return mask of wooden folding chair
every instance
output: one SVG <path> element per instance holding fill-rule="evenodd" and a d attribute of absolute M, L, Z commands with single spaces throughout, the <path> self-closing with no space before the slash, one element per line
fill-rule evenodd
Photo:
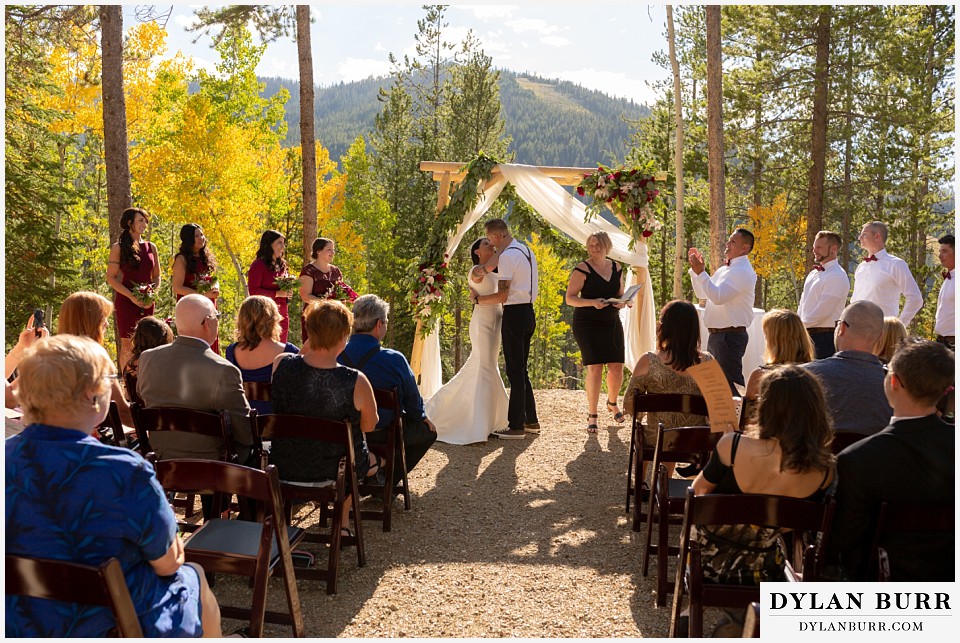
<path fill-rule="evenodd" d="M 834 455 L 838 455 L 842 451 L 849 446 L 867 437 L 867 435 L 850 431 L 835 431 L 831 443 L 831 450 Z"/>
<path fill-rule="evenodd" d="M 283 518 L 279 479 L 276 467 L 269 465 L 264 471 L 236 464 L 209 460 L 171 459 L 158 461 L 155 466 L 157 478 L 163 488 L 168 491 L 197 493 L 207 491 L 250 498 L 262 504 L 262 519 L 257 522 L 218 519 L 208 520 L 185 541 L 184 548 L 186 561 L 199 563 L 207 573 L 225 573 L 250 577 L 253 582 L 252 606 L 248 608 L 220 605 L 221 615 L 231 618 L 249 619 L 251 637 L 262 637 L 264 621 L 291 625 L 294 637 L 306 636 L 290 551 L 304 539 L 304 530 L 286 526 Z M 279 566 L 286 595 L 288 613 L 266 611 L 267 583 Z"/>
<path fill-rule="evenodd" d="M 686 494 L 693 480 L 671 478 L 664 465 L 669 463 L 690 462 L 706 463 L 723 432 L 712 432 L 708 426 L 682 427 L 667 429 L 660 422 L 653 460 L 654 473 L 653 487 L 649 501 L 642 570 L 644 577 L 648 574 L 650 554 L 657 553 L 657 589 L 656 602 L 658 606 L 666 606 L 666 596 L 673 590 L 668 581 L 668 557 L 679 555 L 679 547 L 669 545 L 669 524 L 681 524 Z M 657 544 L 651 544 L 653 523 L 658 525 Z"/>
<path fill-rule="evenodd" d="M 248 401 L 259 401 L 268 402 L 272 401 L 272 386 L 271 382 L 250 382 L 244 381 L 242 384 L 245 396 Z"/>
<path fill-rule="evenodd" d="M 883 502 L 880 507 L 872 543 L 869 565 L 869 579 L 889 583 L 897 574 L 892 573 L 890 556 L 884 546 L 886 538 L 892 535 L 931 533 L 944 535 L 955 534 L 955 508 L 954 504 L 929 506 L 894 504 Z M 952 570 L 952 561 L 941 561 Z M 950 546 L 948 550 L 953 551 L 954 546 Z"/>
<path fill-rule="evenodd" d="M 127 439 L 124 433 L 118 405 L 115 401 L 111 400 L 109 406 L 108 414 L 104 420 L 97 428 L 100 441 L 106 444 L 118 447 L 126 446 Z"/>
<path fill-rule="evenodd" d="M 5 593 L 9 596 L 24 596 L 108 608 L 111 612 L 116 623 L 115 634 L 125 638 L 143 638 L 143 633 L 125 579 L 121 565 L 117 558 L 110 558 L 97 567 L 62 561 L 27 557 L 7 554 L 5 558 Z"/>
<path fill-rule="evenodd" d="M 703 396 L 688 394 L 648 394 L 637 390 L 634 395 L 632 428 L 627 471 L 628 475 L 626 501 L 626 513 L 630 512 L 631 497 L 641 501 L 634 503 L 632 526 L 633 531 L 639 531 L 643 522 L 647 517 L 643 510 L 642 494 L 637 491 L 642 488 L 645 481 L 640 479 L 643 463 L 653 461 L 654 445 L 645 444 L 643 429 L 641 418 L 648 412 L 675 412 L 706 416 L 708 412 Z"/>
<path fill-rule="evenodd" d="M 799 544 L 803 534 L 816 534 L 815 543 L 803 549 L 803 559 L 788 560 L 787 578 L 801 578 L 795 570 L 802 569 L 802 578 L 807 581 L 820 581 L 823 543 L 828 539 L 836 504 L 832 497 L 823 502 L 759 494 L 709 494 L 696 496 L 690 488 L 686 496 L 684 519 L 681 535 L 679 563 L 677 568 L 669 637 L 676 638 L 684 591 L 689 594 L 689 637 L 703 638 L 703 612 L 706 607 L 741 609 L 760 599 L 760 585 L 728 585 L 704 582 L 700 547 L 692 536 L 692 526 L 754 525 L 793 530 L 795 542 Z M 785 558 L 789 558 L 790 552 L 786 552 Z"/>
<path fill-rule="evenodd" d="M 373 389 L 378 408 L 388 409 L 393 412 L 393 420 L 385 429 L 387 437 L 386 443 L 373 443 L 368 441 L 368 449 L 384 460 L 385 485 L 381 487 L 361 481 L 360 488 L 361 493 L 381 494 L 382 498 L 382 506 L 380 510 L 366 509 L 361 511 L 361 518 L 382 521 L 384 533 L 391 531 L 393 501 L 396 494 L 401 494 L 404 499 L 404 510 L 410 510 L 411 503 L 407 472 L 401 412 L 397 389 Z M 397 453 L 399 457 L 402 469 L 400 482 L 395 485 Z"/>
<path fill-rule="evenodd" d="M 256 415 L 255 422 L 254 441 L 263 467 L 267 468 L 268 454 L 262 442 L 286 439 L 294 439 L 333 443 L 343 446 L 345 453 L 340 461 L 337 479 L 324 486 L 282 481 L 280 487 L 286 521 L 289 523 L 292 513 L 292 505 L 296 503 L 315 502 L 321 506 L 320 526 L 325 526 L 327 515 L 331 518 L 331 534 L 305 533 L 304 541 L 330 544 L 327 569 L 297 567 L 295 571 L 297 578 L 326 581 L 328 595 L 336 593 L 340 553 L 343 546 L 357 547 L 358 567 L 365 566 L 365 557 L 352 431 L 350 423 L 305 416 L 277 414 Z M 349 497 L 352 507 L 354 536 L 341 535 L 343 509 Z"/>
<path fill-rule="evenodd" d="M 221 438 L 222 442 L 220 461 L 238 463 L 238 458 L 232 436 L 232 423 L 228 412 L 213 413 L 191 409 L 170 407 L 158 408 L 146 408 L 136 402 L 130 405 L 138 438 L 138 449 L 144 457 L 153 452 L 149 437 L 152 432 L 170 431 L 197 434 Z M 184 508 L 186 519 L 194 516 L 195 494 L 188 494 L 186 498 L 176 498 L 172 503 L 174 507 Z M 196 529 L 196 525 L 188 524 L 181 524 L 181 528 L 188 532 Z M 215 506 L 219 506 L 215 500 Z"/>

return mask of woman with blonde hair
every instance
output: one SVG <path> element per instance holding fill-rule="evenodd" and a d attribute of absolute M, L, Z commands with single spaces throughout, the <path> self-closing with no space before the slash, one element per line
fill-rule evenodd
<path fill-rule="evenodd" d="M 109 326 L 109 320 L 114 307 L 108 299 L 94 292 L 82 291 L 69 295 L 61 305 L 58 320 L 58 334 L 69 334 L 91 338 L 102 346 L 105 340 L 105 334 Z M 111 400 L 117 403 L 123 425 L 133 426 L 133 420 L 129 405 L 118 380 L 113 378 Z"/>
<path fill-rule="evenodd" d="M 353 317 L 349 309 L 338 300 L 316 300 L 307 305 L 305 316 L 311 351 L 304 354 L 278 356 L 275 361 L 272 385 L 273 406 L 276 413 L 308 416 L 337 421 L 349 420 L 352 430 L 357 479 L 370 478 L 377 484 L 384 484 L 383 461 L 368 450 L 364 434 L 375 430 L 379 417 L 372 387 L 366 376 L 358 370 L 339 364 L 337 358 L 345 347 L 351 332 Z M 272 441 L 270 459 L 279 469 L 281 479 L 296 482 L 318 482 L 336 479 L 340 460 L 346 454 L 342 445 L 292 439 Z M 349 512 L 349 502 L 344 505 L 344 526 Z"/>
<path fill-rule="evenodd" d="M 806 329 L 797 313 L 784 309 L 774 309 L 765 314 L 762 325 L 766 346 L 764 356 L 765 364 L 754 370 L 748 379 L 745 395 L 745 404 L 751 405 L 756 402 L 761 378 L 764 372 L 778 365 L 808 363 L 814 359 L 814 346 Z M 746 417 L 748 409 L 744 407 L 743 411 Z"/>
<path fill-rule="evenodd" d="M 64 334 L 36 342 L 20 365 L 19 397 L 27 426 L 22 433 L 6 440 L 6 553 L 98 566 L 113 557 L 119 558 L 144 637 L 221 637 L 220 609 L 199 565 L 186 564 L 174 513 L 155 476 L 153 467 L 134 451 L 102 444 L 91 436 L 106 415 L 116 374 L 106 350 L 90 338 Z M 20 596 L 6 596 L 6 635 L 18 637 L 106 637 L 114 626 L 113 614 L 104 607 L 82 606 Z"/>
<path fill-rule="evenodd" d="M 907 332 L 905 327 L 898 317 L 892 316 L 885 316 L 881 335 L 872 351 L 884 364 L 888 364 L 896 351 L 901 341 L 907 337 Z"/>
<path fill-rule="evenodd" d="M 226 347 L 225 358 L 240 369 L 242 382 L 271 382 L 273 365 L 277 356 L 286 353 L 296 354 L 300 351 L 293 343 L 281 343 L 281 316 L 275 300 L 265 296 L 256 295 L 246 298 L 239 309 L 235 334 L 236 341 Z M 272 401 L 250 400 L 250 405 L 261 414 L 272 413 Z"/>
<path fill-rule="evenodd" d="M 607 368 L 607 409 L 612 412 L 617 423 L 623 423 L 625 419 L 617 404 L 619 393 L 623 380 L 625 342 L 619 311 L 625 305 L 605 303 L 607 299 L 620 297 L 624 290 L 624 271 L 616 261 L 606 258 L 613 246 L 607 232 L 597 231 L 586 239 L 587 259 L 577 264 L 570 276 L 565 297 L 566 304 L 575 307 L 572 322 L 572 330 L 580 350 L 583 364 L 586 370 L 585 383 L 588 407 L 587 433 L 597 433 L 598 404 L 605 364 Z"/>

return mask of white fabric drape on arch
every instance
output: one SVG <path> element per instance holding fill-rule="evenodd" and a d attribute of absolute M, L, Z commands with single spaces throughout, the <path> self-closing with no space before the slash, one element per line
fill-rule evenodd
<path fill-rule="evenodd" d="M 499 171 L 486 185 L 476 205 L 448 240 L 446 253 L 452 255 L 459 245 L 465 232 L 478 221 L 501 193 L 507 182 L 513 184 L 518 195 L 550 224 L 583 244 L 594 231 L 603 230 L 609 234 L 614 246 L 608 256 L 629 266 L 626 277 L 626 286 L 632 285 L 637 280 L 632 267 L 641 267 L 645 274 L 648 264 L 647 245 L 637 242 L 634 251 L 629 250 L 630 236 L 617 226 L 598 216 L 585 224 L 585 206 L 562 187 L 533 166 L 510 164 L 498 164 Z M 655 311 L 651 281 L 646 277 L 643 287 L 641 305 L 622 309 L 621 314 L 625 329 L 626 366 L 631 369 L 641 354 L 654 348 L 655 340 Z M 420 390 L 423 398 L 430 398 L 442 385 L 442 376 L 439 339 L 439 328 L 435 327 L 423 342 Z"/>

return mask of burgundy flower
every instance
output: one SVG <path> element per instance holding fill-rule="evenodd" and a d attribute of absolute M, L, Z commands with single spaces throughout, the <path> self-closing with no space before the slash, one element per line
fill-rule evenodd
<path fill-rule="evenodd" d="M 421 284 L 426 282 L 426 278 L 427 277 L 423 276 L 420 279 Z"/>
<path fill-rule="evenodd" d="M 645 238 L 652 236 L 653 232 L 649 230 L 645 230 L 642 232 L 642 236 Z"/>
<path fill-rule="evenodd" d="M 585 192 L 584 188 L 578 186 L 576 191 L 580 196 L 584 196 Z"/>
<path fill-rule="evenodd" d="M 613 174 L 615 180 L 620 180 L 622 173 L 619 171 L 618 171 Z"/>

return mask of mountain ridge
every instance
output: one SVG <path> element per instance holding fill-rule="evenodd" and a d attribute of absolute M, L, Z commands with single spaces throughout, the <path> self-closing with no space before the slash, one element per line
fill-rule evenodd
<path fill-rule="evenodd" d="M 633 129 L 624 119 L 636 120 L 649 116 L 649 108 L 627 99 L 617 98 L 570 82 L 500 69 L 500 94 L 506 135 L 512 138 L 509 149 L 514 155 L 514 162 L 532 165 L 586 167 L 623 158 Z M 368 139 L 381 105 L 377 98 L 380 86 L 389 89 L 392 77 L 372 77 L 360 81 L 344 82 L 315 88 L 315 117 L 317 138 L 330 153 L 331 159 L 339 161 L 359 134 Z M 299 141 L 299 81 L 275 77 L 259 77 L 260 82 L 265 84 L 263 95 L 273 95 L 283 86 L 291 92 L 291 98 L 285 106 L 285 117 L 288 127 L 285 145 L 297 145 Z"/>

